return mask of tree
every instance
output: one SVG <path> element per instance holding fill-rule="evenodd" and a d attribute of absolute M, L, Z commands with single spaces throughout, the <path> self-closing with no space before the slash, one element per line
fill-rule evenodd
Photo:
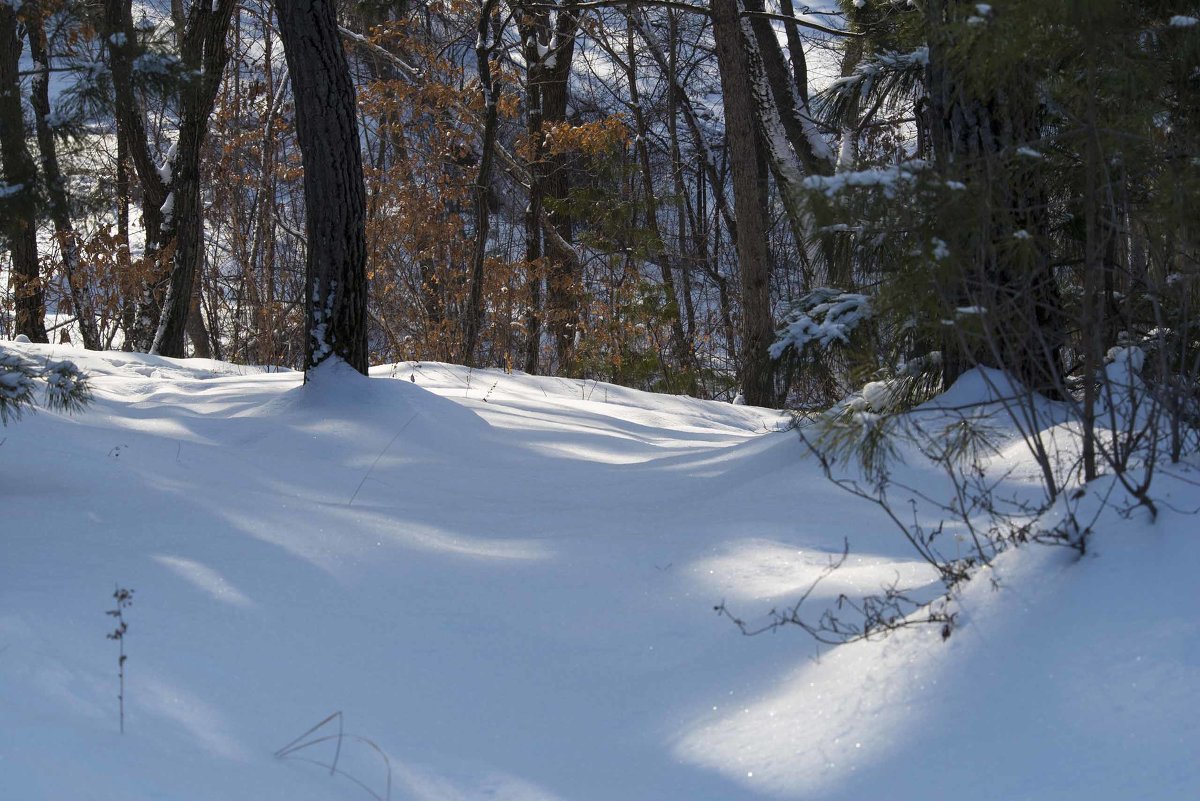
<path fill-rule="evenodd" d="M 34 70 L 31 83 L 31 101 L 49 214 L 54 227 L 65 279 L 84 347 L 88 349 L 101 349 L 101 338 L 95 315 L 95 302 L 87 277 L 83 273 L 80 250 L 72 218 L 71 200 L 59 160 L 54 128 L 51 123 L 52 114 L 49 91 L 51 60 L 46 32 L 47 11 L 44 0 L 31 0 L 22 7 Z"/>
<path fill-rule="evenodd" d="M 356 111 L 355 94 L 338 27 L 335 0 L 275 0 L 279 29 L 294 89 L 296 123 L 304 170 L 305 217 L 307 240 L 306 283 L 306 339 L 304 368 L 309 370 L 331 357 L 339 357 L 364 375 L 368 369 L 366 293 L 365 195 Z"/>
<path fill-rule="evenodd" d="M 774 381 L 774 363 L 767 351 L 775 335 L 770 302 L 770 262 L 765 221 L 767 216 L 767 188 L 764 150 L 760 132 L 755 125 L 754 87 L 740 22 L 738 0 L 712 0 L 713 30 L 720 72 L 737 226 L 736 246 L 742 291 L 741 362 L 741 387 L 747 404 L 769 406 L 775 402 Z"/>
<path fill-rule="evenodd" d="M 526 101 L 528 146 L 530 151 L 530 199 L 526 217 L 527 259 L 532 266 L 547 260 L 546 281 L 545 322 L 554 340 L 560 371 L 568 374 L 572 369 L 574 344 L 579 313 L 578 260 L 570 243 L 572 222 L 564 207 L 571 187 L 565 158 L 545 153 L 545 138 L 548 128 L 566 122 L 571 68 L 579 22 L 578 0 L 565 0 L 548 4 L 519 0 L 515 17 L 526 64 Z M 531 278 L 529 328 L 525 366 L 526 372 L 537 373 L 542 320 L 537 311 L 541 301 L 540 279 L 536 274 Z"/>
<path fill-rule="evenodd" d="M 104 0 L 101 28 L 109 59 L 116 121 L 141 188 L 145 236 L 144 261 L 148 267 L 130 336 L 136 348 L 176 357 L 183 356 L 183 339 L 191 306 L 194 277 L 203 255 L 200 155 L 216 95 L 228 55 L 225 41 L 235 1 L 193 2 L 185 20 L 180 6 L 175 4 L 177 33 L 181 59 L 151 50 L 140 39 L 132 14 L 132 0 Z M 138 84 L 164 74 L 173 80 L 179 105 L 177 139 L 161 165 L 155 160 L 147 135 L 147 119 Z"/>
<path fill-rule="evenodd" d="M 488 197 L 491 187 L 498 122 L 499 88 L 492 73 L 491 62 L 494 46 L 491 42 L 500 32 L 499 20 L 495 15 L 499 0 L 483 0 L 478 17 L 476 48 L 476 70 L 484 102 L 484 117 L 480 159 L 474 186 L 475 240 L 471 263 L 470 293 L 465 314 L 462 361 L 469 366 L 475 366 L 476 347 L 484 316 L 484 280 L 485 262 L 490 226 L 490 210 L 488 206 Z"/>
<path fill-rule="evenodd" d="M 36 166 L 26 146 L 26 132 L 21 100 L 18 64 L 22 46 L 18 33 L 16 12 L 12 5 L 0 2 L 0 158 L 3 162 L 3 187 L 0 191 L 0 214 L 12 261 L 11 283 L 15 299 L 15 332 L 29 337 L 32 341 L 46 343 L 48 339 L 44 321 L 45 308 L 44 295 L 39 269 L 36 234 L 39 200 Z"/>
<path fill-rule="evenodd" d="M 226 38 L 236 0 L 215 0 L 215 2 L 193 2 L 179 37 L 182 65 L 187 73 L 179 93 L 181 112 L 179 136 L 173 159 L 170 163 L 172 211 L 168 219 L 167 236 L 174 239 L 174 256 L 158 328 L 151 351 L 165 356 L 180 357 L 184 356 L 184 337 L 193 308 L 195 276 L 203 260 L 203 211 L 201 201 L 200 155 L 222 75 L 229 57 Z M 194 338 L 197 349 L 207 352 L 202 325 Z"/>

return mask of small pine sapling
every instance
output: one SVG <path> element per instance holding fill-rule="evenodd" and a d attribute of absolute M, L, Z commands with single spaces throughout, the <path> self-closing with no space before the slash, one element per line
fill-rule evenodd
<path fill-rule="evenodd" d="M 124 734 L 125 713 L 124 709 L 125 683 L 124 665 L 127 659 L 124 648 L 124 638 L 128 628 L 128 624 L 124 617 L 124 611 L 132 605 L 132 598 L 134 590 L 120 587 L 118 584 L 113 594 L 117 608 L 105 611 L 107 615 L 115 618 L 117 624 L 113 631 L 107 634 L 107 638 L 118 642 L 119 648 L 118 668 L 119 688 L 118 700 L 119 704 L 119 712 L 120 732 Z"/>
<path fill-rule="evenodd" d="M 44 404 L 49 409 L 71 413 L 79 412 L 91 399 L 91 389 L 84 374 L 71 362 L 47 360 L 44 364 L 40 364 L 18 352 L 0 347 L 0 426 L 7 426 L 9 421 L 19 419 L 25 410 L 36 408 L 35 390 L 40 382 L 45 387 Z"/>

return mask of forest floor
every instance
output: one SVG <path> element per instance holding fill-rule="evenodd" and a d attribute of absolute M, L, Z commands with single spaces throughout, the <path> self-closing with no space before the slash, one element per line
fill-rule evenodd
<path fill-rule="evenodd" d="M 881 641 L 821 647 L 796 628 L 750 638 L 712 611 L 721 602 L 752 623 L 798 598 L 849 543 L 849 559 L 807 601 L 816 609 L 894 582 L 917 586 L 933 578 L 885 515 L 828 482 L 784 417 L 768 410 L 645 393 L 609 385 L 426 363 L 376 367 L 370 380 L 331 365 L 302 387 L 301 375 L 219 363 L 4 343 L 30 357 L 73 358 L 91 377 L 95 401 L 74 418 L 40 410 L 0 430 L 0 797 L 32 801 L 294 801 L 383 798 L 425 801 L 703 801 L 707 799 L 1185 799 L 1200 795 L 1200 486 L 1200 473 L 1181 465 L 1157 480 L 1162 513 L 1103 514 L 1086 557 L 1066 548 L 1028 547 L 1009 552 L 960 591 L 958 628 L 945 643 L 935 627 L 911 627 Z M 125 734 L 118 734 L 118 642 L 108 639 L 115 586 L 135 590 L 125 617 Z M 1033 482 L 1015 443 L 996 458 L 1012 462 L 1014 485 Z M 913 463 L 906 478 L 937 494 L 936 471 Z M 278 751 L 339 711 L 287 754 Z M 968 399 L 981 390 L 967 380 L 954 390 Z"/>

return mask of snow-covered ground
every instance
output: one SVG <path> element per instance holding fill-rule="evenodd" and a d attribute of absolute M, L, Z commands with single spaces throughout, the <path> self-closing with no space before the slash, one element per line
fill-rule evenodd
<path fill-rule="evenodd" d="M 80 416 L 32 413 L 0 433 L 0 799 L 133 801 L 362 799 L 654 801 L 782 797 L 813 799 L 1182 799 L 1200 796 L 1199 476 L 1182 466 L 1159 479 L 1160 519 L 1103 517 L 1087 557 L 1045 546 L 1008 553 L 962 592 L 959 628 L 945 644 L 935 629 L 909 629 L 883 641 L 820 649 L 796 629 L 748 639 L 711 610 L 721 600 L 750 620 L 799 596 L 849 539 L 852 557 L 811 603 L 928 576 L 883 515 L 828 484 L 781 417 L 765 410 L 642 393 L 609 385 L 427 364 L 378 367 L 370 380 L 330 367 L 302 387 L 299 374 L 208 362 L 5 343 L 28 355 L 74 358 L 91 376 L 96 399 Z M 126 642 L 126 735 L 117 734 L 117 644 L 105 637 L 115 585 L 135 589 Z M 336 711 L 343 713 L 308 738 L 345 733 L 277 759 L 272 754 Z M 912 480 L 936 486 L 914 466 Z"/>

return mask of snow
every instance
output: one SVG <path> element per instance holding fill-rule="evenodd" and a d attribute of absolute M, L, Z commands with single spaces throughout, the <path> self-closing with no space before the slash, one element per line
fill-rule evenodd
<path fill-rule="evenodd" d="M 303 385 L 300 373 L 216 362 L 5 343 L 31 360 L 74 361 L 89 377 L 95 399 L 75 417 L 40 410 L 6 426 L 0 446 L 0 682 L 7 736 L 0 739 L 4 798 L 303 800 L 388 797 L 399 801 L 745 799 L 1179 799 L 1194 796 L 1200 778 L 1200 626 L 1194 614 L 1200 545 L 1189 510 L 1200 505 L 1196 471 L 1173 465 L 1155 487 L 1166 501 L 1157 521 L 1105 512 L 1086 556 L 1045 546 L 1010 551 L 955 596 L 960 625 L 945 644 L 935 629 L 909 628 L 884 640 L 820 649 L 797 631 L 746 639 L 711 610 L 723 600 L 749 621 L 797 598 L 849 541 L 849 562 L 820 585 L 808 603 L 825 604 L 899 580 L 920 588 L 933 578 L 880 511 L 852 500 L 824 479 L 783 415 L 754 407 L 645 393 L 602 383 L 417 362 L 377 367 L 368 379 L 329 359 Z M 116 733 L 117 651 L 105 613 L 116 584 L 137 591 L 126 616 L 126 735 Z M 975 372 L 928 408 L 1000 398 L 1012 391 L 997 373 Z M 342 712 L 308 737 L 345 734 L 276 759 L 273 754 L 337 711 Z M 913 462 L 902 467 L 909 482 L 936 493 L 937 471 Z M 1016 446 L 995 457 L 1000 466 L 1021 460 Z M 1137 354 L 1121 351 L 1113 364 L 1132 366 Z"/>
<path fill-rule="evenodd" d="M 791 312 L 785 317 L 784 325 L 769 349 L 772 358 L 779 359 L 788 348 L 793 348 L 799 355 L 810 343 L 815 343 L 821 348 L 828 348 L 836 343 L 848 344 L 850 335 L 862 321 L 869 318 L 872 313 L 869 297 L 858 293 L 847 293 L 831 288 L 818 288 L 802 297 Z"/>
<path fill-rule="evenodd" d="M 901 188 L 912 185 L 916 180 L 918 173 L 926 167 L 925 161 L 911 160 L 902 164 L 839 173 L 831 176 L 809 176 L 803 180 L 803 185 L 808 189 L 821 192 L 831 198 L 851 187 L 865 187 L 882 189 L 884 196 L 892 199 Z"/>

